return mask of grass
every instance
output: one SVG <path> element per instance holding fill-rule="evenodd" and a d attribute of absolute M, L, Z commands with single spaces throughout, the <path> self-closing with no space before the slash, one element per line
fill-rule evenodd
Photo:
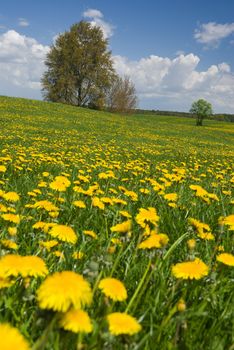
<path fill-rule="evenodd" d="M 0 97 L 0 170 L 0 215 L 1 231 L 0 286 L 2 286 L 1 263 L 2 257 L 9 254 L 24 255 L 35 255 L 42 258 L 51 274 L 57 271 L 71 270 L 84 276 L 93 290 L 93 302 L 86 309 L 92 321 L 93 331 L 89 334 L 77 334 L 63 330 L 58 324 L 62 314 L 40 308 L 37 295 L 44 278 L 24 278 L 19 274 L 15 277 L 8 273 L 12 285 L 0 290 L 0 322 L 8 322 L 19 330 L 28 341 L 32 349 L 62 350 L 89 349 L 215 349 L 234 349 L 233 328 L 233 267 L 217 261 L 217 256 L 223 253 L 233 253 L 233 228 L 219 218 L 233 215 L 234 161 L 234 129 L 232 124 L 209 120 L 205 121 L 203 127 L 195 127 L 195 120 L 183 118 L 145 115 L 121 116 L 58 104 L 14 98 Z M 141 324 L 142 330 L 134 335 L 112 335 L 105 317 L 112 312 L 125 312 L 131 315 Z M 153 234 L 167 234 L 169 242 L 153 249 L 139 249 L 139 244 L 146 239 L 147 228 L 139 224 L 137 216 L 141 208 L 146 208 L 155 207 L 159 220 L 145 222 Z M 57 240 L 57 245 L 49 250 L 43 247 L 41 242 L 53 239 L 46 228 L 34 229 L 34 224 L 39 222 L 67 225 L 72 227 L 78 238 L 75 244 Z M 172 266 L 180 262 L 200 259 L 209 267 L 209 274 L 196 280 L 177 278 L 172 274 Z M 128 296 L 126 300 L 115 302 L 104 295 L 98 287 L 100 279 L 111 276 L 119 280 L 126 286 Z M 116 232 L 111 228 L 128 220 L 121 211 L 126 211 L 131 215 L 132 227 L 124 233 Z M 57 175 L 69 179 L 70 185 L 61 192 L 50 187 Z M 42 200 L 49 201 L 57 206 L 57 210 L 38 209 L 34 204 Z M 16 224 L 4 219 L 4 213 L 20 214 L 20 223 Z M 201 235 L 202 223 L 209 225 L 202 232 L 213 234 L 213 240 Z M 5 195 L 9 192 L 16 192 L 20 198 L 14 202 Z M 17 250 L 7 247 L 6 239 L 19 245 Z M 86 208 L 78 208 L 73 203 L 78 200 L 84 201 Z M 83 230 L 91 230 L 97 235 L 97 239 L 85 234 Z M 198 229 L 191 224 L 190 217 L 200 221 Z M 94 204 L 93 197 L 98 197 L 104 208 Z M 169 200 L 165 194 L 177 194 L 177 199 Z M 11 227 L 17 228 L 17 235 L 11 235 Z M 188 247 L 191 238 L 195 244 L 194 248 Z M 200 190 L 191 189 L 191 185 L 201 186 Z M 79 252 L 80 256 L 77 260 L 73 254 Z M 118 205 L 115 200 L 123 200 Z"/>

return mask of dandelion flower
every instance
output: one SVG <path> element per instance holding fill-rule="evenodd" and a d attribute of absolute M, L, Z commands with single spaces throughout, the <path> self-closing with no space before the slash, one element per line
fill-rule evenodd
<path fill-rule="evenodd" d="M 77 237 L 74 231 L 71 227 L 64 225 L 54 225 L 49 232 L 49 234 L 53 237 L 60 239 L 61 241 L 68 242 L 74 244 L 76 243 L 77 239 Z"/>
<path fill-rule="evenodd" d="M 76 252 L 74 252 L 72 256 L 73 258 L 79 260 L 83 258 L 84 257 L 84 253 L 80 251 Z"/>
<path fill-rule="evenodd" d="M 0 289 L 6 288 L 11 286 L 11 285 L 14 283 L 6 278 L 1 278 L 0 276 Z"/>
<path fill-rule="evenodd" d="M 218 261 L 226 265 L 230 266 L 234 266 L 234 255 L 229 253 L 223 253 L 219 254 L 216 258 L 217 260 Z"/>
<path fill-rule="evenodd" d="M 1 239 L 1 244 L 6 248 L 16 250 L 20 249 L 19 248 L 19 247 L 14 241 L 7 239 L 3 239 L 2 241 Z"/>
<path fill-rule="evenodd" d="M 5 173 L 7 169 L 4 165 L 0 165 L 0 172 L 1 172 Z"/>
<path fill-rule="evenodd" d="M 41 247 L 46 249 L 48 251 L 52 250 L 50 249 L 58 245 L 58 241 L 54 240 L 49 240 L 51 241 L 40 241 L 39 243 Z"/>
<path fill-rule="evenodd" d="M 95 239 L 99 238 L 98 237 L 96 233 L 94 231 L 90 230 L 84 230 L 83 232 L 84 234 L 89 236 Z"/>
<path fill-rule="evenodd" d="M 156 212 L 156 209 L 152 207 L 147 208 L 149 209 L 140 208 L 139 211 L 139 212 L 136 216 L 136 222 L 143 228 L 145 228 L 147 224 L 147 223 L 151 223 L 156 226 L 158 221 L 159 221 L 159 217 Z"/>
<path fill-rule="evenodd" d="M 234 214 L 232 215 L 230 215 L 225 217 L 221 217 L 219 220 L 219 224 L 224 225 L 225 225 L 229 226 L 229 230 L 234 230 Z"/>
<path fill-rule="evenodd" d="M 190 261 L 179 263 L 178 263 L 172 267 L 172 273 L 176 278 L 189 279 L 197 279 L 197 280 L 207 275 L 208 275 L 209 268 L 208 267 L 203 261 L 198 258 L 197 257 L 194 261 Z"/>
<path fill-rule="evenodd" d="M 59 211 L 59 208 L 54 205 L 54 204 L 47 200 L 41 200 L 43 201 L 39 201 L 33 204 L 32 208 L 44 209 L 49 212 L 52 211 Z"/>
<path fill-rule="evenodd" d="M 16 192 L 8 192 L 4 194 L 3 198 L 7 201 L 11 202 L 15 202 L 19 201 L 20 197 L 19 196 Z"/>
<path fill-rule="evenodd" d="M 20 216 L 15 214 L 8 213 L 6 214 L 2 214 L 2 218 L 6 221 L 13 222 L 11 223 L 19 224 L 20 222 Z"/>
<path fill-rule="evenodd" d="M 15 349 L 20 350 L 29 350 L 30 348 L 28 343 L 24 337 L 21 334 L 17 328 L 11 326 L 10 324 L 6 323 L 0 323 L 0 329 L 1 349 L 4 350 L 11 350 Z"/>
<path fill-rule="evenodd" d="M 119 214 L 127 218 L 131 218 L 132 217 L 129 213 L 128 211 L 119 211 Z"/>
<path fill-rule="evenodd" d="M 123 283 L 117 279 L 113 278 L 105 278 L 100 281 L 98 288 L 102 290 L 103 293 L 108 297 L 115 301 L 122 301 L 127 299 L 127 291 Z"/>
<path fill-rule="evenodd" d="M 92 332 L 93 328 L 90 318 L 87 312 L 86 312 L 82 310 L 74 310 L 74 309 L 65 313 L 60 321 L 60 326 L 64 329 L 68 331 L 71 331 L 75 333 L 80 333 L 80 332 L 84 333 L 88 333 Z"/>
<path fill-rule="evenodd" d="M 184 300 L 185 299 L 180 299 L 178 303 L 177 302 L 177 307 L 178 311 L 182 312 L 186 310 L 186 304 Z"/>
<path fill-rule="evenodd" d="M 111 231 L 113 232 L 126 233 L 130 231 L 131 230 L 132 222 L 131 220 L 126 220 L 128 221 L 125 221 L 121 223 L 111 227 Z"/>
<path fill-rule="evenodd" d="M 105 206 L 103 202 L 97 197 L 93 197 L 92 200 L 92 204 L 94 207 L 98 207 L 99 209 L 104 210 Z"/>
<path fill-rule="evenodd" d="M 9 227 L 8 230 L 9 235 L 11 236 L 15 236 L 17 233 L 17 227 Z"/>
<path fill-rule="evenodd" d="M 79 309 L 84 306 L 91 304 L 92 298 L 92 292 L 89 283 L 80 275 L 72 271 L 65 271 L 61 272 L 57 272 L 52 275 L 47 277 L 45 281 L 44 280 L 37 292 L 37 297 L 39 304 L 40 308 L 45 309 L 51 309 L 57 311 L 66 312 L 72 305 L 75 309 Z"/>
<path fill-rule="evenodd" d="M 169 194 L 165 194 L 164 197 L 167 201 L 169 201 L 173 202 L 177 201 L 178 197 L 177 193 L 167 193 Z"/>
<path fill-rule="evenodd" d="M 145 240 L 138 245 L 138 248 L 141 249 L 145 249 L 160 248 L 164 247 L 168 242 L 169 240 L 168 236 L 165 234 L 152 234 Z"/>
<path fill-rule="evenodd" d="M 196 240 L 194 239 L 189 239 L 187 242 L 188 247 L 191 251 L 192 250 L 195 248 L 196 244 Z"/>
<path fill-rule="evenodd" d="M 56 190 L 60 192 L 65 192 L 68 186 L 69 187 L 71 183 L 65 176 L 56 176 L 55 180 L 49 184 L 50 188 Z"/>
<path fill-rule="evenodd" d="M 26 277 L 43 277 L 47 275 L 48 271 L 44 261 L 40 257 L 34 256 L 23 256 L 11 254 L 10 254 L 3 256 L 0 260 L 0 277 L 7 278 L 5 277 L 14 276 L 16 277 L 20 275 L 25 278 Z"/>
<path fill-rule="evenodd" d="M 79 208 L 86 208 L 86 206 L 84 202 L 80 200 L 76 201 L 75 202 L 74 200 L 73 205 Z"/>
<path fill-rule="evenodd" d="M 135 318 L 131 316 L 126 313 L 115 312 L 108 315 L 107 318 L 109 325 L 109 330 L 112 335 L 120 335 L 125 334 L 132 335 L 138 333 L 142 328 L 141 326 Z"/>
<path fill-rule="evenodd" d="M 189 223 L 196 229 L 198 237 L 199 237 L 205 240 L 214 240 L 215 238 L 213 234 L 212 235 L 211 230 L 208 224 L 203 223 L 198 220 L 197 220 L 193 218 L 189 218 Z"/>

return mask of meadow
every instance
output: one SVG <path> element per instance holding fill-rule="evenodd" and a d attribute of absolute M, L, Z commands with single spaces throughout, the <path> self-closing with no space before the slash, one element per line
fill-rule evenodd
<path fill-rule="evenodd" d="M 145 115 L 122 116 L 63 105 L 23 99 L 0 97 L 0 317 L 0 349 L 34 350 L 129 349 L 185 349 L 234 350 L 233 238 L 234 224 L 234 124 L 207 120 L 202 127 L 196 127 L 193 119 Z"/>

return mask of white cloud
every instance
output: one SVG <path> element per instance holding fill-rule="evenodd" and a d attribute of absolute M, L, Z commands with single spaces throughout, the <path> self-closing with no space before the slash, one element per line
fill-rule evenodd
<path fill-rule="evenodd" d="M 146 106 L 148 100 L 148 105 L 154 103 L 154 109 L 171 109 L 188 110 L 194 100 L 200 98 L 204 98 L 208 100 L 213 104 L 215 111 L 234 113 L 234 75 L 231 71 L 230 66 L 224 62 L 218 65 L 212 65 L 205 71 L 199 71 L 197 67 L 200 61 L 199 57 L 191 53 L 187 55 L 181 55 L 173 59 L 166 57 L 161 57 L 153 55 L 136 61 L 131 61 L 124 57 L 118 56 L 114 56 L 114 64 L 117 71 L 120 75 L 129 75 L 136 87 L 140 100 L 141 105 Z"/>
<path fill-rule="evenodd" d="M 20 96 L 25 89 L 30 89 L 35 90 L 35 94 L 32 90 L 29 97 L 39 95 L 38 92 L 41 88 L 40 81 L 43 72 L 45 68 L 44 65 L 44 60 L 49 47 L 39 43 L 34 39 L 20 34 L 14 30 L 9 30 L 0 36 L 0 86 L 3 93 L 10 95 L 11 93 L 11 87 L 14 91 L 18 91 Z"/>
<path fill-rule="evenodd" d="M 204 98 L 211 102 L 214 108 L 215 112 L 221 112 L 234 113 L 234 75 L 229 65 L 225 62 L 215 65 L 211 65 L 207 70 L 201 71 L 198 68 L 200 58 L 192 53 L 186 55 L 182 54 L 174 58 L 164 57 L 153 55 L 134 61 L 122 56 L 114 56 L 114 65 L 119 74 L 123 75 L 126 74 L 130 76 L 136 87 L 139 97 L 141 107 L 158 109 L 177 110 L 189 110 L 192 102 L 199 98 Z M 13 30 L 10 30 L 0 35 L 0 94 L 33 98 L 41 98 L 40 88 L 41 89 L 40 79 L 45 69 L 44 60 L 50 47 L 41 44 L 33 38 L 28 37 Z"/>
<path fill-rule="evenodd" d="M 199 29 L 196 29 L 194 34 L 194 38 L 199 42 L 208 45 L 206 46 L 218 47 L 220 43 L 221 40 L 229 36 L 234 33 L 234 23 L 219 24 L 214 22 L 208 22 L 210 23 L 201 24 Z"/>
<path fill-rule="evenodd" d="M 29 26 L 29 22 L 24 18 L 19 18 L 18 21 L 18 25 L 22 27 L 26 27 Z"/>
<path fill-rule="evenodd" d="M 102 12 L 96 9 L 89 9 L 83 13 L 84 18 L 85 17 L 94 18 L 102 18 L 103 16 L 103 14 L 101 13 Z"/>
<path fill-rule="evenodd" d="M 91 19 L 90 22 L 92 26 L 97 26 L 101 28 L 103 32 L 104 38 L 108 38 L 112 36 L 113 34 L 114 27 L 103 19 L 103 15 L 99 10 L 95 9 L 89 9 L 83 13 L 83 17 Z"/>

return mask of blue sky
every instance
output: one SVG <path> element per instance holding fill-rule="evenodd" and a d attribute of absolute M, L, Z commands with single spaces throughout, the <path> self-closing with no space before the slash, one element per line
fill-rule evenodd
<path fill-rule="evenodd" d="M 100 25 L 109 41 L 113 56 L 116 70 L 122 75 L 128 74 L 134 82 L 138 91 L 140 107 L 152 109 L 188 110 L 192 101 L 198 98 L 205 98 L 213 104 L 215 112 L 225 112 L 234 113 L 234 8 L 234 1 L 206 0 L 170 0 L 124 0 L 79 0 L 55 1 L 9 0 L 2 3 L 0 9 L 0 94 L 37 98 L 41 98 L 40 89 L 40 76 L 45 68 L 43 62 L 54 37 L 66 30 L 74 23 L 84 19 L 90 21 L 95 25 Z"/>

